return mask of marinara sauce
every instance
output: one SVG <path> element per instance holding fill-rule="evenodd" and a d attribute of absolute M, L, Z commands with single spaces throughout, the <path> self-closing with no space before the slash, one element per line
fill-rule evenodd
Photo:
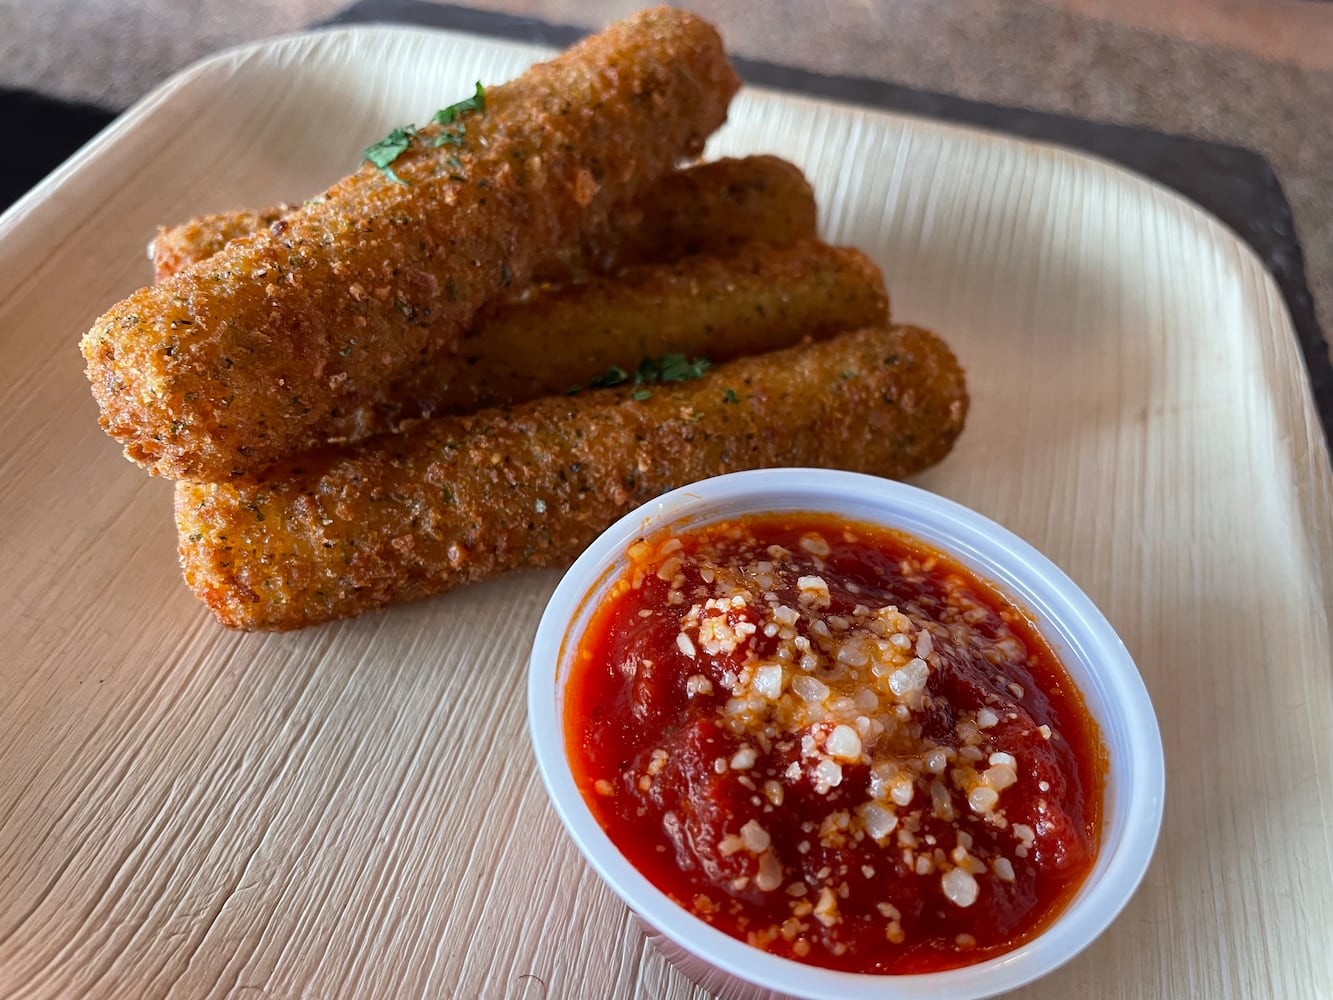
<path fill-rule="evenodd" d="M 566 736 L 576 782 L 610 838 L 637 869 L 674 900 L 710 924 L 757 947 L 816 965 L 857 972 L 914 974 L 970 964 L 1009 950 L 1036 933 L 1062 908 L 1090 869 L 1097 849 L 1104 758 L 1095 724 L 1064 670 L 1023 614 L 960 565 L 893 532 L 821 514 L 753 516 L 643 540 L 630 547 L 630 569 L 596 610 L 579 646 L 567 692 Z"/>

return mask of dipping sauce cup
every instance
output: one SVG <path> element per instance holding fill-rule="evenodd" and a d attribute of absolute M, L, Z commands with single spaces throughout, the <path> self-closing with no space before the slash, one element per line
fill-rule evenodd
<path fill-rule="evenodd" d="M 1021 987 L 1067 962 L 1093 941 L 1128 903 L 1148 867 L 1160 828 L 1164 797 L 1164 766 L 1160 736 L 1148 694 L 1128 652 L 1102 614 L 1066 575 L 1028 544 L 976 512 L 912 486 L 858 474 L 808 469 L 773 469 L 722 476 L 677 489 L 619 520 L 588 548 L 559 583 L 539 624 L 530 661 L 528 699 L 530 732 L 539 768 L 555 809 L 588 863 L 639 917 L 652 941 L 692 980 L 729 998 L 794 997 L 827 1000 L 871 998 L 984 997 Z M 1106 756 L 1099 847 L 1090 871 L 1063 909 L 1033 936 L 1001 954 L 968 965 L 924 973 L 874 974 L 839 971 L 776 955 L 720 931 L 672 900 L 628 861 L 602 827 L 577 786 L 568 751 L 565 700 L 575 652 L 597 608 L 630 565 L 628 550 L 639 539 L 668 530 L 686 530 L 726 519 L 803 511 L 889 529 L 956 561 L 1026 614 L 1074 682 L 1099 733 Z"/>

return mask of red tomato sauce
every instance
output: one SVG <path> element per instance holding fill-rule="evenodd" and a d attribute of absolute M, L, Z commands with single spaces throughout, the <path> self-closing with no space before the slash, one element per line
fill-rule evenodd
<path fill-rule="evenodd" d="M 1005 952 L 1039 932 L 1063 907 L 1091 868 L 1098 845 L 1104 755 L 1095 724 L 1062 666 L 1022 612 L 955 562 L 893 532 L 820 514 L 760 515 L 639 541 L 630 549 L 630 569 L 598 607 L 578 648 L 566 700 L 566 738 L 576 780 L 603 829 L 637 869 L 681 906 L 728 934 L 775 953 L 812 964 L 854 972 L 916 973 L 972 964 Z"/>

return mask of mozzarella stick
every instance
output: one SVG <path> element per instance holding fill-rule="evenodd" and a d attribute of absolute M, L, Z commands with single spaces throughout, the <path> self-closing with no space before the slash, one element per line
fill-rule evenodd
<path fill-rule="evenodd" d="M 253 235 L 270 227 L 292 211 L 291 205 L 282 204 L 260 211 L 239 211 L 207 214 L 193 218 L 185 223 L 169 227 L 159 227 L 157 234 L 149 246 L 148 254 L 153 266 L 155 282 L 162 282 L 189 265 L 213 256 L 234 240 Z"/>
<path fill-rule="evenodd" d="M 757 155 L 704 162 L 667 174 L 634 201 L 614 208 L 605 227 L 588 235 L 579 246 L 563 250 L 537 268 L 532 280 L 551 283 L 581 280 L 595 274 L 610 274 L 625 266 L 672 262 L 688 255 L 727 256 L 754 242 L 780 246 L 816 237 L 817 207 L 812 189 L 798 167 L 775 156 Z M 156 281 L 162 281 L 188 265 L 212 256 L 233 240 L 264 230 L 291 211 L 291 206 L 281 205 L 258 212 L 246 211 L 208 214 L 176 226 L 160 228 L 149 249 Z"/>
<path fill-rule="evenodd" d="M 462 413 L 539 398 L 634 374 L 642 361 L 673 353 L 717 363 L 888 321 L 888 298 L 878 267 L 860 251 L 807 241 L 783 249 L 753 245 L 731 258 L 689 257 L 673 265 L 626 269 L 617 277 L 548 289 L 534 289 L 526 300 L 506 302 L 482 312 L 455 352 L 423 360 L 416 374 L 391 388 L 385 406 L 359 414 L 340 429 L 346 442 L 397 429 L 406 418 Z"/>
<path fill-rule="evenodd" d="M 456 350 L 425 358 L 412 375 L 393 384 L 376 407 L 354 411 L 330 426 L 330 440 L 345 444 L 398 429 L 405 420 L 467 412 L 587 387 L 620 370 L 631 375 L 643 360 L 674 353 L 719 362 L 889 321 L 889 299 L 878 267 L 861 252 L 808 240 L 780 248 L 754 243 L 725 258 L 687 257 L 673 264 L 622 269 L 615 278 L 602 277 L 571 285 L 530 289 L 525 297 L 501 301 L 483 310 Z"/>
<path fill-rule="evenodd" d="M 125 299 L 97 322 L 81 343 L 104 429 L 123 443 L 127 456 L 153 472 L 177 478 L 222 480 L 262 468 L 284 454 L 319 443 L 345 414 L 379 403 L 387 386 L 433 354 L 453 347 L 481 305 L 512 285 L 525 283 L 536 266 L 604 222 L 614 205 L 635 196 L 682 158 L 700 153 L 705 139 L 723 120 L 738 83 L 715 29 L 689 12 L 660 8 L 635 15 L 478 99 L 452 107 L 419 132 L 397 131 L 367 152 L 375 161 L 268 228 Z"/>
<path fill-rule="evenodd" d="M 968 402 L 962 373 L 949 349 L 930 332 L 909 327 L 865 330 L 719 366 L 693 381 L 544 398 L 518 406 L 423 422 L 403 434 L 377 437 L 349 449 L 328 449 L 278 464 L 257 479 L 215 484 L 179 483 L 174 501 L 185 581 L 225 625 L 243 629 L 293 629 L 424 596 L 521 567 L 564 566 L 615 519 L 672 487 L 730 471 L 785 465 L 833 467 L 893 477 L 907 476 L 943 459 L 962 427 Z"/>
<path fill-rule="evenodd" d="M 591 230 L 575 250 L 558 254 L 540 266 L 535 279 L 548 282 L 583 280 L 589 275 L 614 273 L 622 267 L 677 260 L 690 255 L 729 256 L 751 243 L 760 242 L 778 246 L 816 237 L 817 209 L 813 189 L 797 166 L 774 156 L 758 155 L 744 158 L 718 160 L 667 174 L 644 196 L 614 211 L 610 225 Z"/>

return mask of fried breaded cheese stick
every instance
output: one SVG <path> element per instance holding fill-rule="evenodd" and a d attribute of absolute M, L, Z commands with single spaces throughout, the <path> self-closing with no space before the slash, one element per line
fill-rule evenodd
<path fill-rule="evenodd" d="M 670 265 L 624 269 L 616 278 L 598 278 L 574 285 L 533 289 L 526 299 L 502 302 L 483 310 L 455 351 L 424 359 L 415 374 L 390 388 L 385 404 L 372 411 L 360 411 L 338 428 L 345 442 L 396 429 L 405 419 L 461 413 L 563 393 L 620 370 L 632 374 L 642 361 L 670 353 L 719 362 L 888 321 L 888 297 L 878 267 L 858 250 L 805 241 L 781 249 L 755 244 L 728 258 L 689 257 Z"/>
<path fill-rule="evenodd" d="M 896 327 L 864 330 L 719 366 L 695 380 L 658 386 L 602 390 L 424 422 L 402 434 L 381 436 L 349 449 L 328 449 L 282 463 L 256 479 L 217 484 L 179 483 L 175 500 L 181 563 L 187 583 L 225 625 L 244 629 L 292 629 L 435 593 L 510 570 L 567 564 L 614 519 L 674 486 L 730 471 L 784 465 L 835 467 L 892 477 L 909 475 L 945 457 L 963 425 L 968 402 L 963 374 L 944 342 L 923 329 Z"/>
<path fill-rule="evenodd" d="M 156 473 L 178 478 L 225 479 L 263 467 L 284 454 L 319 443 L 342 414 L 380 401 L 386 386 L 431 354 L 452 347 L 482 304 L 512 284 L 525 283 L 535 266 L 604 221 L 614 205 L 635 195 L 684 157 L 698 154 L 707 135 L 721 123 L 738 82 L 714 28 L 690 13 L 660 7 L 637 14 L 485 94 L 484 108 L 463 112 L 460 119 L 398 136 L 405 146 L 386 171 L 370 164 L 259 234 L 229 244 L 217 254 L 121 301 L 99 320 L 81 342 L 104 429 L 124 444 L 127 456 Z"/>
<path fill-rule="evenodd" d="M 643 196 L 615 210 L 609 225 L 590 230 L 577 249 L 557 254 L 537 269 L 535 280 L 554 282 L 582 280 L 591 274 L 610 274 L 625 266 L 674 261 L 690 255 L 729 256 L 749 244 L 760 242 L 778 246 L 816 237 L 817 207 L 813 189 L 798 167 L 773 155 L 757 155 L 707 162 L 665 175 Z"/>
<path fill-rule="evenodd" d="M 780 247 L 752 243 L 723 258 L 691 256 L 668 265 L 623 268 L 615 278 L 600 277 L 572 285 L 530 288 L 526 297 L 499 301 L 483 309 L 456 349 L 425 358 L 411 376 L 392 384 L 378 406 L 354 411 L 330 426 L 330 438 L 343 444 L 397 429 L 407 419 L 469 412 L 582 388 L 617 368 L 632 374 L 642 361 L 673 353 L 719 362 L 889 321 L 889 300 L 879 268 L 860 251 L 806 240 Z"/>
<path fill-rule="evenodd" d="M 213 256 L 234 240 L 249 236 L 266 229 L 292 211 L 291 205 L 281 204 L 258 212 L 245 210 L 210 214 L 195 217 L 185 223 L 169 227 L 160 227 L 149 247 L 149 257 L 153 265 L 155 282 L 162 282 L 189 265 Z"/>
<path fill-rule="evenodd" d="M 889 300 L 879 268 L 861 251 L 809 240 L 780 248 L 753 244 L 728 257 L 685 257 L 674 264 L 623 269 L 617 277 L 534 291 L 527 301 L 503 304 L 465 335 L 453 360 L 457 371 L 442 384 L 433 377 L 415 384 L 440 393 L 436 413 L 459 414 L 589 387 L 590 380 L 619 370 L 631 374 L 644 359 L 674 353 L 719 363 L 889 321 Z M 429 399 L 429 392 L 407 393 L 406 398 Z"/>
<path fill-rule="evenodd" d="M 668 173 L 632 202 L 615 207 L 606 226 L 588 235 L 580 245 L 562 250 L 535 270 L 533 281 L 564 282 L 613 272 L 624 266 L 671 262 L 688 255 L 726 256 L 756 241 L 776 246 L 816 237 L 817 209 L 813 190 L 798 167 L 773 155 L 757 155 L 704 162 Z M 257 212 L 247 211 L 207 214 L 176 226 L 160 228 L 149 249 L 156 281 L 162 281 L 184 267 L 218 253 L 228 242 L 269 227 L 292 209 L 283 205 Z"/>

